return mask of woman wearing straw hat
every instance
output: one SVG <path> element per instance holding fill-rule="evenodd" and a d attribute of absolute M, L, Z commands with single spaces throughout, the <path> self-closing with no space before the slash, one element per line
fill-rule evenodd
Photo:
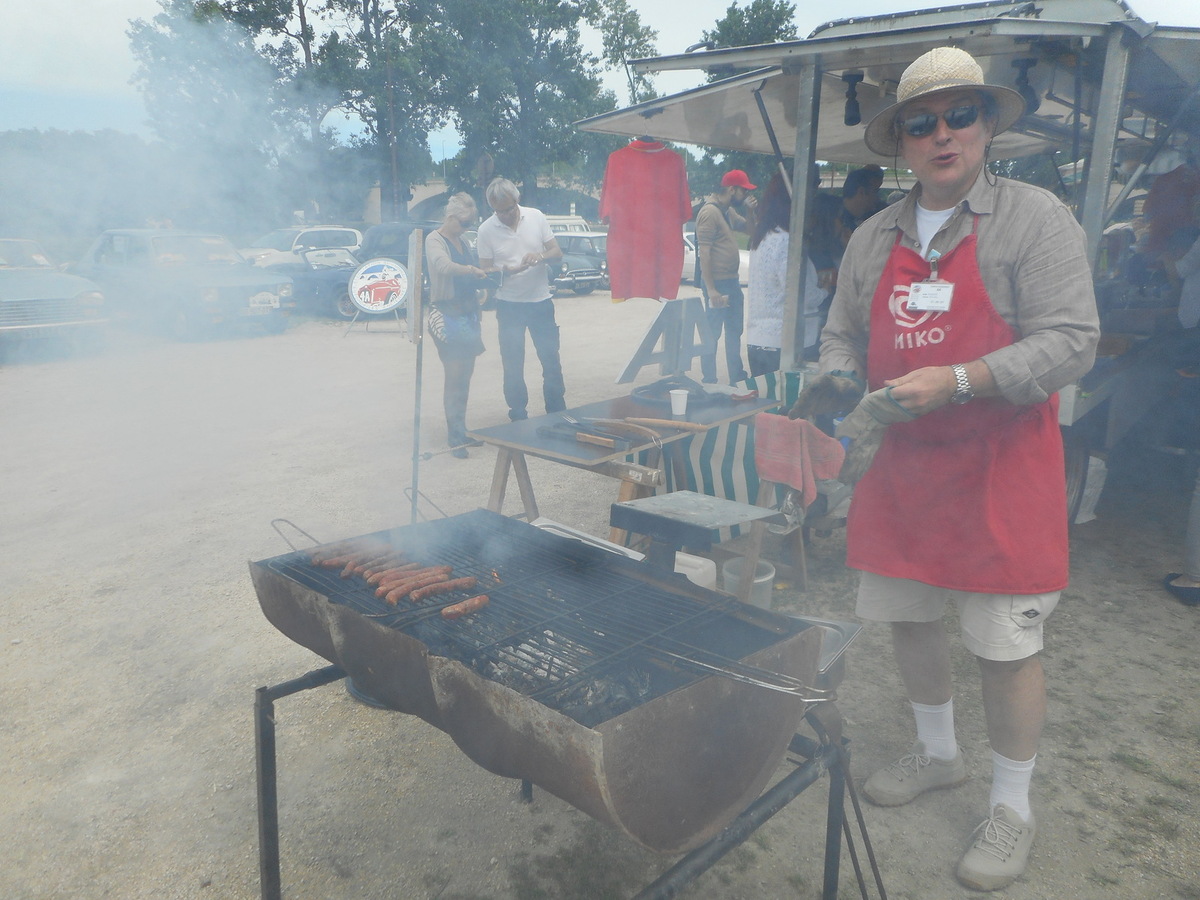
<path fill-rule="evenodd" d="M 1017 878 L 1026 867 L 1036 828 L 1028 791 L 1045 710 L 1041 627 L 1067 582 L 1067 521 L 1064 470 L 1055 392 L 1091 368 L 1099 330 L 1083 232 L 1065 206 L 1046 190 L 993 176 L 985 166 L 992 138 L 1018 121 L 1025 108 L 1017 91 L 985 83 L 980 65 L 960 48 L 940 47 L 921 56 L 902 74 L 895 103 L 867 124 L 865 143 L 880 156 L 904 160 L 919 182 L 909 197 L 864 222 L 848 243 L 822 344 L 821 375 L 803 392 L 791 414 L 806 416 L 854 407 L 837 434 L 851 439 L 842 480 L 858 481 L 847 525 L 847 564 L 862 571 L 857 614 L 890 624 L 897 663 L 916 718 L 917 741 L 908 754 L 868 778 L 863 791 L 876 804 L 899 807 L 929 790 L 962 784 L 968 775 L 954 732 L 950 655 L 941 615 L 948 599 L 957 602 L 964 644 L 979 659 L 993 775 L 988 812 L 957 867 L 959 881 L 978 890 L 997 890 Z"/>

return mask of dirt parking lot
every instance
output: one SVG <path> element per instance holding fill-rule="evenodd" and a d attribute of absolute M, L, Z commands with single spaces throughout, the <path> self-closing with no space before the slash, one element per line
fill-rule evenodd
<path fill-rule="evenodd" d="M 325 663 L 275 630 L 260 613 L 245 563 L 287 550 L 269 522 L 286 517 L 325 541 L 408 523 L 416 348 L 380 324 L 345 336 L 340 323 L 309 319 L 280 335 L 178 344 L 115 330 L 105 353 L 79 358 L 28 348 L 10 349 L 0 369 L 0 409 L 5 427 L 4 490 L 0 513 L 2 672 L 0 898 L 241 899 L 259 892 L 252 709 L 255 688 L 292 679 Z M 1158 586 L 1163 572 L 1178 570 L 1191 476 L 1183 460 L 1129 447 L 1114 453 L 1098 519 L 1073 530 L 1072 584 L 1047 628 L 1049 718 L 1033 789 L 1041 829 L 1029 873 L 1001 895 L 1022 900 L 1200 898 L 1200 678 L 1196 649 L 1200 611 L 1181 606 Z M 416 719 L 363 707 L 336 684 L 280 701 L 277 707 L 284 895 L 293 900 L 396 898 L 455 900 L 628 898 L 670 864 L 540 790 L 531 806 L 518 802 L 516 785 L 474 766 L 442 733 Z M 951 874 L 967 833 L 985 809 L 989 762 L 974 663 L 956 644 L 958 727 L 972 780 L 901 809 L 865 809 L 890 898 L 931 900 L 969 896 Z M 806 793 L 686 891 L 684 897 L 753 900 L 819 895 L 824 788 Z M 614 305 L 600 294 L 558 301 L 569 404 L 586 403 L 626 391 L 613 381 L 657 310 L 649 300 Z M 866 628 L 852 648 L 840 701 L 859 779 L 906 748 L 911 720 L 882 628 Z M 615 481 L 534 460 L 530 468 L 544 516 L 604 536 Z M 841 534 L 812 542 L 809 591 L 776 590 L 776 608 L 825 618 L 852 619 L 854 575 L 844 567 Z M 495 453 L 482 447 L 464 461 L 439 454 L 421 465 L 422 513 L 457 514 L 485 504 Z M 468 421 L 475 428 L 504 421 L 494 319 L 487 317 Z M 431 347 L 426 359 L 422 422 L 426 448 L 442 448 L 441 371 Z M 859 896 L 847 863 L 839 897 Z"/>

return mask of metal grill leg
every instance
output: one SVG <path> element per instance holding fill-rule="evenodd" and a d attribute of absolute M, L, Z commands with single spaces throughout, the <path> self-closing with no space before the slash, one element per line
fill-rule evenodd
<path fill-rule="evenodd" d="M 254 714 L 259 848 L 260 890 L 262 900 L 281 900 L 281 887 L 274 701 L 298 692 L 327 684 L 345 677 L 345 672 L 335 665 L 307 673 L 299 678 L 273 687 L 261 687 L 256 690 Z"/>
<path fill-rule="evenodd" d="M 279 848 L 278 809 L 274 706 L 269 687 L 259 687 L 255 696 L 255 736 L 259 853 L 260 887 L 262 900 L 281 900 L 281 891 Z"/>
<path fill-rule="evenodd" d="M 839 758 L 829 769 L 830 782 L 827 809 L 826 845 L 825 850 L 823 900 L 836 900 L 840 870 L 840 854 L 844 814 L 844 803 L 846 783 L 845 770 Z"/>

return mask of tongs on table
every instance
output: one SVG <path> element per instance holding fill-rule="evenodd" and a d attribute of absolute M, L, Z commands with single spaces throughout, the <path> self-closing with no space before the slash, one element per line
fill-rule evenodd
<path fill-rule="evenodd" d="M 633 446 L 633 441 L 627 436 L 573 420 L 540 426 L 537 430 L 538 435 L 544 437 L 558 438 L 597 445 L 619 451 L 628 450 Z"/>

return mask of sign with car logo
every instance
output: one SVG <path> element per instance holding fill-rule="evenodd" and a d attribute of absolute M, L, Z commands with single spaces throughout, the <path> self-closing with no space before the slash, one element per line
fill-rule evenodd
<path fill-rule="evenodd" d="M 356 308 L 366 313 L 377 314 L 389 312 L 405 304 L 409 288 L 409 274 L 403 263 L 387 258 L 375 258 L 365 262 L 356 269 L 350 280 L 349 289 L 350 298 Z"/>

